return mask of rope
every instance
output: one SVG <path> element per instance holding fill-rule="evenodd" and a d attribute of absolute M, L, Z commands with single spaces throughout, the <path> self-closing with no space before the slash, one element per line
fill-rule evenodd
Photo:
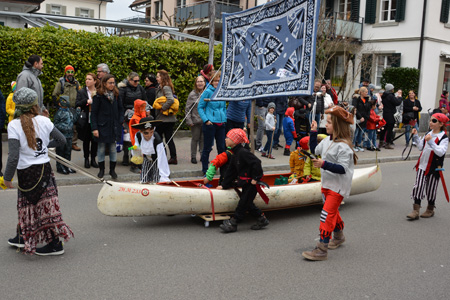
<path fill-rule="evenodd" d="M 215 215 L 214 200 L 212 191 L 207 186 L 200 184 L 197 186 L 204 188 L 208 190 L 210 194 L 211 200 L 212 216 L 214 222 L 215 220 Z"/>

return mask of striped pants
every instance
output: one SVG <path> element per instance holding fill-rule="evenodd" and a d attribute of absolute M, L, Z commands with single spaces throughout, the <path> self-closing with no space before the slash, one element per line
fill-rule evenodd
<path fill-rule="evenodd" d="M 341 195 L 328 189 L 322 188 L 322 196 L 326 199 L 321 213 L 320 222 L 320 240 L 324 243 L 328 243 L 333 231 L 341 231 L 344 227 L 344 223 L 341 217 L 338 209 L 343 199 Z"/>
<path fill-rule="evenodd" d="M 414 199 L 414 203 L 420 205 L 425 193 L 426 193 L 429 205 L 435 205 L 436 195 L 437 189 L 439 182 L 439 178 L 437 178 L 431 174 L 425 175 L 425 170 L 417 169 L 416 179 L 411 196 L 412 199 Z"/>
<path fill-rule="evenodd" d="M 149 160 L 145 154 L 142 166 L 141 175 L 141 183 L 148 183 L 152 182 L 154 183 L 158 183 L 160 179 L 159 171 L 156 160 L 154 163 L 150 158 Z"/>

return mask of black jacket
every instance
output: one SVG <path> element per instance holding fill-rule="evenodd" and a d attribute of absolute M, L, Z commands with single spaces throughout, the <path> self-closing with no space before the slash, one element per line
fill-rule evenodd
<path fill-rule="evenodd" d="M 315 112 L 317 114 L 324 114 L 324 100 L 323 96 L 318 96 L 316 97 L 315 93 L 313 94 L 308 96 L 304 98 L 299 98 L 300 102 L 305 105 L 307 110 L 310 111 L 312 111 L 317 98 L 317 102 Z M 308 104 L 311 104 L 311 107 L 308 107 Z"/>
<path fill-rule="evenodd" d="M 233 153 L 230 164 L 227 170 L 222 183 L 222 187 L 225 189 L 232 187 L 234 180 L 238 179 L 238 185 L 241 186 L 247 182 L 250 182 L 250 180 L 243 180 L 239 178 L 243 177 L 250 178 L 259 181 L 263 176 L 263 171 L 261 161 L 253 154 L 249 150 L 245 148 L 240 144 L 231 149 Z"/>
<path fill-rule="evenodd" d="M 125 110 L 128 109 L 133 109 L 134 107 L 134 101 L 138 99 L 146 101 L 147 99 L 147 95 L 144 89 L 141 85 L 137 85 L 137 87 L 131 86 L 129 82 L 125 80 L 126 86 L 122 87 L 119 88 L 119 97 L 122 103 Z"/>
<path fill-rule="evenodd" d="M 360 98 L 362 97 L 354 98 L 354 103 L 351 104 L 355 107 L 356 107 L 356 116 L 357 120 L 359 120 L 364 117 L 364 121 L 359 124 L 362 128 L 366 128 L 367 121 L 370 117 L 371 104 L 370 103 L 370 97 L 369 96 L 365 97 L 365 101 L 364 101 Z"/>
<path fill-rule="evenodd" d="M 385 120 L 387 124 L 394 124 L 395 122 L 394 115 L 397 111 L 396 107 L 400 105 L 402 102 L 402 98 L 400 97 L 395 97 L 394 93 L 390 92 L 384 92 L 381 98 L 382 98 L 383 108 L 383 117 Z"/>
<path fill-rule="evenodd" d="M 413 102 L 409 99 L 404 99 L 403 102 L 403 116 L 405 113 L 412 112 L 414 113 L 414 119 L 418 121 L 419 120 L 418 116 L 420 111 L 422 111 L 422 109 L 420 101 L 417 99 Z M 414 105 L 418 107 L 418 110 L 416 111 L 413 110 Z"/>
<path fill-rule="evenodd" d="M 123 107 L 120 98 L 116 97 L 112 104 L 105 95 L 97 95 L 93 98 L 93 102 L 91 112 L 91 127 L 92 131 L 97 130 L 99 131 L 99 138 L 95 138 L 96 141 L 100 143 L 114 143 L 121 140 L 122 131 L 123 115 Z"/>

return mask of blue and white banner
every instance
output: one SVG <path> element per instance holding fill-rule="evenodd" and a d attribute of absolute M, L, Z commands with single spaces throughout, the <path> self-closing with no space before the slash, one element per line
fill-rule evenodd
<path fill-rule="evenodd" d="M 283 96 L 307 94 L 311 94 L 313 89 L 315 68 L 315 49 L 320 0 L 276 0 L 242 12 L 223 15 L 223 34 L 222 71 L 220 83 L 211 100 L 225 100 L 230 101 L 250 99 L 272 96 Z"/>

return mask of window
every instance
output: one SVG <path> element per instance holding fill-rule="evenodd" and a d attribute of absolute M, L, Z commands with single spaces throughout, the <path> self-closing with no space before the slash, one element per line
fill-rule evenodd
<path fill-rule="evenodd" d="M 178 8 L 185 7 L 186 7 L 186 0 L 177 0 L 177 6 Z"/>
<path fill-rule="evenodd" d="M 81 17 L 88 18 L 90 17 L 89 13 L 89 9 L 86 9 L 80 8 L 80 12 L 79 16 Z"/>
<path fill-rule="evenodd" d="M 338 9 L 338 18 L 341 19 L 346 20 L 350 20 L 351 15 L 352 5 L 351 0 L 339 0 Z"/>
<path fill-rule="evenodd" d="M 397 0 L 381 0 L 380 7 L 381 8 L 380 13 L 380 22 L 387 22 L 396 21 L 397 5 Z"/>
<path fill-rule="evenodd" d="M 60 15 L 62 14 L 62 10 L 60 5 L 51 5 L 50 13 L 54 15 Z"/>
<path fill-rule="evenodd" d="M 376 57 L 376 61 L 375 70 L 376 79 L 375 83 L 377 87 L 381 86 L 381 80 L 383 71 L 388 68 L 393 67 L 399 67 L 400 65 L 400 54 L 394 53 L 396 54 L 389 54 L 379 55 Z"/>
<path fill-rule="evenodd" d="M 161 20 L 163 16 L 163 1 L 161 0 L 162 1 L 155 2 L 155 14 L 154 18 L 158 20 Z"/>
<path fill-rule="evenodd" d="M 445 67 L 444 71 L 444 75 L 443 90 L 450 91 L 450 64 L 446 64 Z"/>

